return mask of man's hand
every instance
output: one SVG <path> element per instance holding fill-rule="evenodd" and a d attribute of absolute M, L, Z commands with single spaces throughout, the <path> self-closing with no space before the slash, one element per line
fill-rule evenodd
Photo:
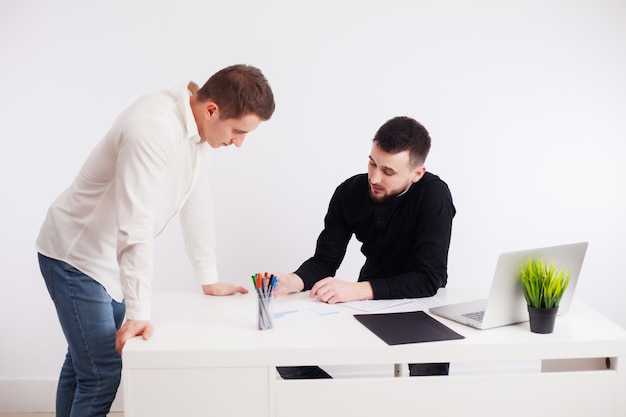
<path fill-rule="evenodd" d="M 274 297 L 279 297 L 290 293 L 301 292 L 304 288 L 304 283 L 298 275 L 293 273 L 289 274 L 276 273 L 275 275 L 277 278 L 277 282 L 276 286 L 274 290 Z"/>
<path fill-rule="evenodd" d="M 116 333 L 116 350 L 121 355 L 124 346 L 127 340 L 142 334 L 143 340 L 148 340 L 151 336 L 153 332 L 153 326 L 149 321 L 137 320 L 127 320 Z"/>
<path fill-rule="evenodd" d="M 316 297 L 321 301 L 331 304 L 359 300 L 373 299 L 373 292 L 370 283 L 366 281 L 360 282 L 348 282 L 336 279 L 333 277 L 327 277 L 314 284 L 309 295 L 311 297 Z"/>
<path fill-rule="evenodd" d="M 223 296 L 232 295 L 238 293 L 244 294 L 249 293 L 247 289 L 241 286 L 236 286 L 232 284 L 223 282 L 218 282 L 214 284 L 202 285 L 203 292 L 207 295 Z"/>

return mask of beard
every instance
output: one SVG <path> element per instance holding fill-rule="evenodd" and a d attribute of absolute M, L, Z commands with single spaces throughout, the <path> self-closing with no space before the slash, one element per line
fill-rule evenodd
<path fill-rule="evenodd" d="M 387 194 L 381 195 L 375 195 L 372 190 L 372 185 L 368 182 L 369 187 L 368 188 L 368 192 L 370 197 L 373 201 L 378 203 L 382 203 L 406 193 L 413 183 L 414 182 L 410 182 L 402 189 L 393 191 Z"/>

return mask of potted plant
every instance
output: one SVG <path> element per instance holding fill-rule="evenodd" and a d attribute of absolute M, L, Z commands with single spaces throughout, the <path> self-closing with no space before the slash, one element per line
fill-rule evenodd
<path fill-rule="evenodd" d="M 556 268 L 554 264 L 537 259 L 531 259 L 521 268 L 520 277 L 524 296 L 526 300 L 528 307 L 531 331 L 535 333 L 551 333 L 553 330 L 559 304 L 564 293 L 568 285 L 571 274 L 571 270 L 565 272 L 564 268 Z"/>

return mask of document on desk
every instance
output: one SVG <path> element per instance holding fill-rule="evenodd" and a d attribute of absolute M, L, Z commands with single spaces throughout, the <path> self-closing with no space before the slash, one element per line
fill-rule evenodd
<path fill-rule="evenodd" d="M 285 321 L 299 321 L 328 316 L 336 315 L 341 313 L 336 307 L 319 301 L 315 299 L 308 299 L 304 300 L 298 300 L 290 301 L 284 300 L 276 301 L 272 307 L 274 320 L 278 323 Z M 256 311 L 244 310 L 239 313 L 253 322 L 256 320 Z"/>
<path fill-rule="evenodd" d="M 441 305 L 441 303 L 433 297 L 427 297 L 423 298 L 399 299 L 360 300 L 342 303 L 339 305 L 365 312 L 373 312 L 375 311 L 388 313 L 395 312 L 407 312 L 411 311 L 424 310 Z"/>
<path fill-rule="evenodd" d="M 357 320 L 389 345 L 416 343 L 461 339 L 465 338 L 449 328 L 427 314 L 423 311 L 413 311 L 411 312 L 372 314 L 358 314 L 354 316 Z"/>

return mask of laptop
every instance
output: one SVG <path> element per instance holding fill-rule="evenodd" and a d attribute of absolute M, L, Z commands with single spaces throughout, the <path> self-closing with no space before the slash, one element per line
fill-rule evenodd
<path fill-rule="evenodd" d="M 567 271 L 571 269 L 571 275 L 569 283 L 559 305 L 558 315 L 566 313 L 569 309 L 577 283 L 585 254 L 588 246 L 588 241 L 569 244 L 504 253 L 499 256 L 489 294 L 487 299 L 439 306 L 430 308 L 428 312 L 479 329 L 487 329 L 521 322 L 528 321 L 527 305 L 522 290 L 521 282 L 519 278 L 520 269 L 529 259 L 534 258 L 553 263 L 558 268 L 563 268 Z"/>

